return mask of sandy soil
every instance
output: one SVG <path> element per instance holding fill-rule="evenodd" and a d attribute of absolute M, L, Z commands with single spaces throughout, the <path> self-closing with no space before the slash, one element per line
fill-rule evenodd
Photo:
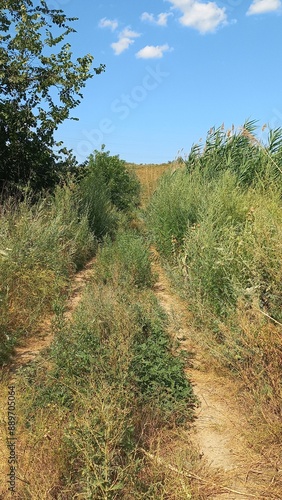
<path fill-rule="evenodd" d="M 193 384 L 195 393 L 200 403 L 197 413 L 197 417 L 189 435 L 208 471 L 207 478 L 216 477 L 218 488 L 214 488 L 217 492 L 205 497 L 214 500 L 233 500 L 254 498 L 268 500 L 272 498 L 282 499 L 282 491 L 280 497 L 270 492 L 272 482 L 277 471 L 266 461 L 265 457 L 260 456 L 253 451 L 247 439 L 252 431 L 248 421 L 248 411 L 243 407 L 238 395 L 238 387 L 225 377 L 218 375 L 208 364 L 196 342 L 189 324 L 191 324 L 191 316 L 187 310 L 187 305 L 172 290 L 168 279 L 159 263 L 155 252 L 153 251 L 154 271 L 160 276 L 155 286 L 155 292 L 160 303 L 168 314 L 170 334 L 180 342 L 181 348 L 195 354 L 192 367 L 187 369 L 187 375 Z M 205 482 L 205 477 L 200 478 Z"/>

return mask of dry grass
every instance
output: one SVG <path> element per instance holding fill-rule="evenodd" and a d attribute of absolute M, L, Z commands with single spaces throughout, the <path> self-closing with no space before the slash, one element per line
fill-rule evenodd
<path fill-rule="evenodd" d="M 150 199 L 153 193 L 156 188 L 158 180 L 163 173 L 170 169 L 176 168 L 176 162 L 173 163 L 157 164 L 135 165 L 130 167 L 134 169 L 134 170 L 141 184 L 142 188 L 141 193 L 142 205 L 146 206 Z"/>
<path fill-rule="evenodd" d="M 132 272 L 136 279 L 135 268 L 126 256 L 125 249 L 130 248 L 141 272 L 144 256 L 140 248 L 129 244 L 136 243 L 136 234 L 123 241 L 124 251 L 118 253 L 119 238 L 113 245 L 109 243 L 98 255 L 93 278 L 84 292 L 79 306 L 74 314 L 69 313 L 63 322 L 61 316 L 57 318 L 55 340 L 48 351 L 15 374 L 17 413 L 17 492 L 14 498 L 24 500 L 43 500 L 80 498 L 144 500 L 148 498 L 179 499 L 190 499 L 189 478 L 184 479 L 162 464 L 153 463 L 143 450 L 155 454 L 158 433 L 167 425 L 173 426 L 176 435 L 176 424 L 172 417 L 171 424 L 167 412 L 154 405 L 153 401 L 145 401 L 146 394 L 141 395 L 133 381 L 135 366 L 132 362 L 136 353 L 134 335 L 142 342 L 142 333 L 144 327 L 144 342 L 151 331 L 156 335 L 162 317 L 149 287 L 142 288 L 132 285 Z M 2 383 L 3 395 L 1 420 L 3 424 L 3 441 L 0 469 L 2 478 L 7 474 L 7 451 L 5 445 L 5 434 L 7 423 L 5 416 L 5 402 L 7 398 L 8 376 Z M 0 500 L 8 498 L 5 480 L 0 489 Z"/>

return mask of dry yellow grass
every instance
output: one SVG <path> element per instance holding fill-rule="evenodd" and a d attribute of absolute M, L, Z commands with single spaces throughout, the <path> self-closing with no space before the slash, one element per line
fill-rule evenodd
<path fill-rule="evenodd" d="M 156 164 L 137 165 L 131 164 L 127 166 L 134 170 L 141 184 L 141 193 L 142 205 L 145 207 L 153 193 L 156 188 L 158 180 L 162 174 L 166 171 L 170 169 L 175 169 L 177 165 L 175 161 L 170 163 Z"/>

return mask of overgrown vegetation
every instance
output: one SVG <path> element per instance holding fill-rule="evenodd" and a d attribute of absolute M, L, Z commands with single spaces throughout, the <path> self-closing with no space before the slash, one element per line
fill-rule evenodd
<path fill-rule="evenodd" d="M 78 176 L 36 202 L 28 197 L 19 202 L 7 200 L 2 205 L 0 276 L 1 280 L 2 343 L 1 361 L 8 363 L 13 348 L 23 335 L 35 334 L 40 329 L 39 322 L 53 310 L 56 316 L 54 323 L 55 340 L 47 352 L 17 374 L 18 472 L 23 481 L 17 484 L 17 495 L 21 498 L 116 498 L 140 498 L 161 497 L 177 487 L 182 489 L 182 481 L 176 476 L 168 486 L 168 472 L 159 466 L 153 467 L 146 453 L 156 449 L 155 439 L 158 432 L 190 424 L 196 402 L 191 385 L 184 372 L 185 360 L 176 350 L 166 331 L 166 318 L 151 289 L 155 279 L 151 270 L 149 246 L 133 221 L 133 213 L 139 202 L 139 184 L 133 173 L 127 170 L 123 161 L 103 150 L 91 156 Z M 95 273 L 71 322 L 62 315 L 70 279 L 97 250 Z M 185 492 L 190 488 L 188 478 L 185 482 Z"/>
<path fill-rule="evenodd" d="M 172 345 L 166 330 L 166 318 L 150 288 L 154 278 L 151 273 L 149 252 L 139 236 L 129 231 L 117 235 L 115 242 L 106 244 L 98 255 L 93 278 L 70 324 L 58 317 L 56 327 L 56 339 L 45 359 L 50 369 L 40 362 L 23 370 L 21 390 L 23 395 L 24 414 L 22 424 L 29 428 L 23 431 L 33 451 L 32 465 L 25 476 L 27 482 L 21 485 L 21 498 L 34 498 L 36 491 L 34 476 L 41 487 L 41 494 L 51 491 L 65 498 L 72 498 L 76 495 L 86 498 L 160 498 L 169 491 L 166 481 L 166 472 L 157 468 L 154 475 L 143 450 L 150 450 L 158 430 L 174 427 L 182 422 L 186 427 L 193 416 L 195 400 L 191 386 L 184 372 L 184 362 L 179 355 L 172 354 Z M 53 434 L 53 426 L 50 422 L 50 414 L 53 420 L 62 422 L 62 426 L 55 431 L 56 449 L 48 455 L 48 462 L 56 474 L 47 477 L 41 466 L 36 450 L 41 449 L 44 437 L 40 431 L 43 420 L 47 426 L 47 433 Z M 143 267 L 141 276 L 135 275 L 140 263 L 140 254 Z M 25 467 L 27 456 L 20 459 L 21 467 Z M 127 261 L 128 250 L 131 249 L 131 261 Z M 148 467 L 151 469 L 148 477 L 146 473 Z"/>
<path fill-rule="evenodd" d="M 139 223 L 133 218 L 140 201 L 140 185 L 134 172 L 128 169 L 124 161 L 103 150 L 94 152 L 80 167 L 70 152 L 54 139 L 54 132 L 80 102 L 83 88 L 89 78 L 104 71 L 104 65 L 91 69 L 93 57 L 89 54 L 73 61 L 71 48 L 64 38 L 75 31 L 70 25 L 75 18 L 68 19 L 61 10 L 50 9 L 44 0 L 7 1 L 3 3 L 0 15 L 0 186 L 1 194 L 0 229 L 0 364 L 9 367 L 1 372 L 4 380 L 1 398 L 6 398 L 11 376 L 9 370 L 14 348 L 28 336 L 32 336 L 31 342 L 44 333 L 42 323 L 52 318 L 55 339 L 48 349 L 13 375 L 17 399 L 16 419 L 17 429 L 17 465 L 15 498 L 26 499 L 78 498 L 93 499 L 172 498 L 178 488 L 190 499 L 190 480 L 175 476 L 172 482 L 165 467 L 152 466 L 149 452 L 158 450 L 155 442 L 159 431 L 174 431 L 181 425 L 184 429 L 191 422 L 196 402 L 191 385 L 184 372 L 185 360 L 168 336 L 165 317 L 151 289 L 155 279 L 151 271 L 149 246 L 138 231 Z M 98 251 L 95 274 L 71 320 L 63 314 L 73 275 Z M 7 477 L 8 460 L 0 460 L 1 477 Z M 3 412 L 1 418 L 4 443 L 6 436 L 6 416 Z M 1 483 L 0 496 L 7 497 L 7 483 Z"/>
<path fill-rule="evenodd" d="M 193 147 L 184 167 L 163 177 L 149 207 L 148 220 L 159 251 L 169 262 L 179 283 L 193 310 L 202 334 L 202 343 L 220 365 L 227 368 L 244 382 L 246 388 L 251 391 L 262 413 L 270 414 L 276 434 L 281 432 L 280 410 L 282 401 L 281 382 L 281 342 L 282 304 L 281 283 L 282 279 L 280 257 L 281 253 L 282 219 L 281 192 L 282 183 L 281 162 L 281 130 L 270 131 L 268 144 L 262 147 L 253 136 L 253 123 L 247 123 L 239 132 L 218 130 L 210 131 L 204 148 Z"/>
<path fill-rule="evenodd" d="M 124 162 L 103 149 L 95 151 L 75 177 L 69 177 L 63 186 L 57 186 L 54 192 L 34 199 L 33 194 L 18 201 L 8 197 L 1 206 L 0 247 L 0 329 L 0 362 L 8 364 L 14 347 L 24 335 L 36 334 L 40 322 L 53 311 L 55 340 L 48 350 L 16 374 L 17 398 L 18 470 L 17 496 L 22 499 L 45 498 L 125 499 L 192 498 L 190 476 L 181 473 L 184 463 L 186 472 L 191 466 L 192 458 L 185 456 L 175 470 L 159 458 L 159 449 L 171 439 L 172 447 L 178 442 L 180 429 L 185 430 L 193 418 L 196 402 L 190 381 L 185 375 L 186 358 L 168 335 L 167 319 L 152 290 L 157 277 L 152 273 L 149 241 L 133 217 L 140 202 L 140 187 L 136 177 Z M 282 236 L 281 199 L 281 130 L 270 131 L 268 145 L 262 147 L 254 137 L 254 122 L 249 122 L 239 131 L 210 130 L 204 147 L 194 146 L 186 161 L 174 164 L 162 178 L 147 210 L 148 225 L 156 244 L 193 311 L 200 341 L 215 363 L 237 378 L 265 419 L 268 442 L 281 439 L 281 375 L 282 274 L 280 261 Z M 65 298 L 69 292 L 69 283 L 75 272 L 97 253 L 92 279 L 70 321 L 63 315 Z M 144 193 L 146 204 L 150 190 L 155 190 L 156 170 Z M 167 170 L 167 166 L 161 166 L 158 172 Z"/>
<path fill-rule="evenodd" d="M 111 156 L 109 151 L 104 150 L 105 146 L 103 145 L 101 151 L 95 150 L 94 154 L 89 157 L 87 161 L 80 169 L 81 205 L 83 210 L 88 210 L 90 224 L 99 238 L 107 234 L 113 233 L 117 225 L 118 215 L 125 212 L 129 215 L 140 202 L 140 184 L 135 174 L 126 168 L 124 161 L 120 159 L 118 155 Z"/>
<path fill-rule="evenodd" d="M 96 251 L 98 242 L 105 236 L 114 237 L 119 220 L 130 220 L 131 206 L 128 201 L 129 193 L 135 193 L 134 204 L 138 203 L 138 185 L 132 173 L 127 172 L 122 161 L 117 157 L 112 157 L 109 153 L 97 152 L 96 157 L 103 159 L 102 166 L 96 163 L 94 157 L 90 157 L 89 162 L 83 169 L 83 175 L 80 181 L 70 178 L 64 186 L 57 186 L 53 195 L 44 195 L 36 202 L 27 194 L 24 200 L 19 202 L 11 198 L 2 202 L 0 218 L 0 274 L 1 280 L 0 291 L 1 331 L 0 360 L 1 364 L 7 360 L 19 338 L 23 335 L 32 335 L 38 328 L 38 321 L 57 308 L 67 292 L 68 284 L 75 271 L 82 268 L 85 263 Z M 115 206 L 113 193 L 116 188 L 118 193 L 119 207 Z M 111 173 L 105 178 L 103 171 L 108 163 Z"/>
<path fill-rule="evenodd" d="M 76 269 L 81 268 L 86 261 L 94 252 L 97 245 L 94 235 L 90 231 L 86 212 L 81 218 L 78 214 L 78 206 L 71 185 L 56 189 L 54 197 L 43 198 L 32 206 L 28 198 L 19 204 L 11 200 L 2 205 L 1 216 L 0 243 L 1 252 L 0 261 L 1 291 L 1 362 L 5 360 L 19 336 L 33 334 L 38 327 L 38 321 L 51 312 L 67 289 L 68 280 L 72 276 Z"/>

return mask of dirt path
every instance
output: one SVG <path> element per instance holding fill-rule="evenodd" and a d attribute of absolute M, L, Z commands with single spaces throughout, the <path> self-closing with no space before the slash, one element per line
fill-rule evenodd
<path fill-rule="evenodd" d="M 204 465 L 202 470 L 207 472 L 206 476 L 202 473 L 200 478 L 195 476 L 195 480 L 206 484 L 208 488 L 202 488 L 202 493 L 196 498 L 216 500 L 246 500 L 251 498 L 268 500 L 273 499 L 282 500 L 282 492 L 280 496 L 271 493 L 271 485 L 276 471 L 266 463 L 265 459 L 255 454 L 246 441 L 244 429 L 248 430 L 248 417 L 242 408 L 237 397 L 236 388 L 226 378 L 222 378 L 207 368 L 207 364 L 193 338 L 189 324 L 191 319 L 187 310 L 187 305 L 172 291 L 168 280 L 158 261 L 158 257 L 153 253 L 153 271 L 159 275 L 159 279 L 154 288 L 158 300 L 168 314 L 170 325 L 170 332 L 173 337 L 179 340 L 183 349 L 196 354 L 192 368 L 187 369 L 187 374 L 194 385 L 194 390 L 200 402 L 195 423 L 192 430 L 187 437 L 198 451 L 199 459 Z M 15 377 L 17 369 L 31 361 L 50 345 L 53 339 L 52 326 L 52 318 L 42 325 L 42 333 L 38 336 L 27 339 L 24 345 L 17 348 L 10 375 Z M 70 319 L 81 298 L 84 287 L 91 278 L 94 259 L 92 259 L 85 268 L 75 276 L 70 297 L 67 303 L 65 317 Z M 0 473 L 2 477 L 4 473 L 3 464 L 8 462 L 5 449 L 5 433 L 1 432 L 0 439 L 1 448 Z M 6 389 L 2 394 L 1 401 L 6 399 Z M 1 420 L 3 424 L 5 417 L 3 413 Z M 1 384 L 7 387 L 7 380 Z M 0 426 L 3 432 L 6 426 Z"/>
<path fill-rule="evenodd" d="M 52 316 L 43 322 L 39 327 L 39 331 L 36 335 L 26 339 L 24 339 L 21 346 L 16 347 L 14 356 L 9 371 L 14 372 L 20 367 L 27 364 L 38 356 L 40 352 L 49 347 L 54 338 L 52 326 Z M 77 306 L 81 298 L 83 290 L 86 284 L 91 279 L 93 265 L 95 260 L 94 256 L 86 265 L 84 269 L 75 274 L 71 288 L 70 297 L 66 304 L 66 310 L 63 316 L 69 320 L 73 312 Z"/>
<path fill-rule="evenodd" d="M 248 416 L 240 403 L 234 384 L 227 379 L 219 376 L 207 366 L 206 360 L 201 356 L 200 347 L 196 345 L 192 332 L 188 325 L 191 324 L 191 317 L 187 311 L 187 305 L 171 289 L 169 282 L 154 252 L 154 271 L 158 274 L 159 279 L 155 286 L 155 292 L 160 303 L 168 314 L 171 335 L 180 342 L 182 349 L 195 353 L 195 357 L 192 368 L 187 369 L 187 373 L 194 386 L 194 391 L 200 401 L 200 405 L 197 411 L 197 418 L 189 435 L 201 458 L 206 467 L 207 478 L 203 477 L 198 479 L 213 485 L 212 492 L 199 498 L 207 498 L 215 500 L 262 499 L 282 499 L 282 491 L 280 497 L 270 491 L 277 471 L 267 463 L 266 459 L 255 454 L 248 443 L 246 437 L 251 431 L 248 422 Z M 216 477 L 216 484 L 211 480 Z"/>

